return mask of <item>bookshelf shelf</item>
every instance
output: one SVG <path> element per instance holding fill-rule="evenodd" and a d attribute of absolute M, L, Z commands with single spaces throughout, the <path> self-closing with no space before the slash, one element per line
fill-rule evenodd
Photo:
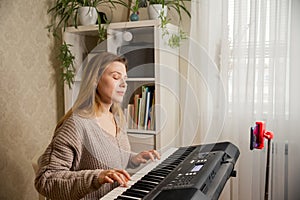
<path fill-rule="evenodd" d="M 142 134 L 149 135 L 153 135 L 157 134 L 157 132 L 153 130 L 148 130 L 134 129 L 128 129 L 127 132 L 131 134 Z"/>
<path fill-rule="evenodd" d="M 155 80 L 155 78 L 129 78 L 125 81 L 130 82 L 134 82 L 138 81 L 147 82 L 154 82 Z"/>
<path fill-rule="evenodd" d="M 127 57 L 128 62 L 127 79 L 128 88 L 123 103 L 124 110 L 128 109 L 128 104 L 133 104 L 133 99 L 136 94 L 142 95 L 142 89 L 145 85 L 153 87 L 153 102 L 148 103 L 155 111 L 150 118 L 153 123 L 147 122 L 148 118 L 145 117 L 143 121 L 146 121 L 148 126 L 144 126 L 137 128 L 130 127 L 127 131 L 130 136 L 129 138 L 133 151 L 137 152 L 153 148 L 160 149 L 170 146 L 177 146 L 181 143 L 177 133 L 179 129 L 179 104 L 176 96 L 179 92 L 179 50 L 170 48 L 166 43 L 167 39 L 162 37 L 159 20 L 145 20 L 137 22 L 127 22 L 111 23 L 108 27 L 108 40 L 97 46 L 97 35 L 98 25 L 88 26 L 81 26 L 76 29 L 72 27 L 67 28 L 63 34 L 63 38 L 65 42 L 72 45 L 71 50 L 75 58 L 75 66 L 76 70 L 79 74 L 76 78 L 76 84 L 70 89 L 65 84 L 65 111 L 69 110 L 77 96 L 80 85 L 80 68 L 85 59 L 99 52 L 107 51 Z M 179 29 L 172 24 L 168 24 L 168 28 L 172 31 Z"/>

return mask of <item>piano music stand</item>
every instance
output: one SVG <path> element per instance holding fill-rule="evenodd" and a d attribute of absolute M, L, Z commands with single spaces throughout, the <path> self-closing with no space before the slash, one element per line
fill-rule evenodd
<path fill-rule="evenodd" d="M 259 121 L 258 120 L 255 127 L 251 127 L 250 144 L 250 150 L 253 150 L 254 148 L 259 149 L 263 149 L 264 145 L 264 139 L 266 139 L 268 140 L 267 147 L 267 158 L 266 167 L 265 186 L 265 191 L 264 200 L 268 200 L 269 192 L 268 193 L 269 187 L 269 183 L 270 163 L 270 156 L 271 150 L 270 152 L 271 145 L 271 141 L 273 138 L 273 133 L 269 131 L 266 131 L 265 126 L 265 122 Z"/>

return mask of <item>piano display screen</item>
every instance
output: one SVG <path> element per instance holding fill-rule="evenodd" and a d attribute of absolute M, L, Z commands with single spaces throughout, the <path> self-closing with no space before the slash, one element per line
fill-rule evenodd
<path fill-rule="evenodd" d="M 204 166 L 202 165 L 196 165 L 192 168 L 191 172 L 197 172 Z"/>

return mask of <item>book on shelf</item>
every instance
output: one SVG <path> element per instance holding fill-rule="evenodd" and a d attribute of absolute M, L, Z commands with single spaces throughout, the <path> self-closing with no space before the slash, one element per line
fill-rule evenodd
<path fill-rule="evenodd" d="M 128 128 L 133 128 L 134 124 L 134 104 L 128 104 L 127 108 L 125 110 L 125 115 L 127 120 L 127 124 Z"/>
<path fill-rule="evenodd" d="M 141 121 L 142 115 L 141 117 L 142 113 L 141 114 L 142 106 L 142 98 L 139 98 L 138 101 L 138 112 L 137 123 L 137 127 L 138 129 L 142 129 L 141 125 Z"/>
<path fill-rule="evenodd" d="M 151 106 L 149 108 L 149 119 L 150 117 L 148 124 L 149 124 L 148 127 L 149 130 L 154 130 L 156 129 L 155 124 L 155 116 L 154 118 L 155 114 L 155 93 L 153 90 L 151 101 Z"/>
<path fill-rule="evenodd" d="M 141 89 L 141 93 L 137 94 L 134 94 L 133 101 L 132 103 L 129 103 L 126 109 L 127 110 L 126 117 L 129 122 L 128 123 L 128 128 L 131 129 L 153 130 L 155 130 L 154 123 L 155 119 L 154 110 L 154 102 L 155 104 L 154 97 L 154 86 L 142 86 Z"/>
<path fill-rule="evenodd" d="M 148 129 L 149 112 L 150 106 L 150 96 L 151 98 L 150 93 L 151 92 L 147 91 L 146 98 L 145 107 L 144 122 L 144 128 L 145 130 Z"/>
<path fill-rule="evenodd" d="M 144 124 L 145 112 L 146 95 L 148 88 L 146 86 L 142 86 L 141 88 L 142 90 L 140 102 L 139 113 L 138 127 L 139 129 L 143 129 Z"/>
<path fill-rule="evenodd" d="M 139 105 L 139 100 L 140 96 L 139 94 L 135 94 L 134 99 L 134 113 L 133 122 L 134 120 L 133 126 L 132 128 L 136 129 L 138 124 L 138 115 L 139 109 L 138 111 Z"/>

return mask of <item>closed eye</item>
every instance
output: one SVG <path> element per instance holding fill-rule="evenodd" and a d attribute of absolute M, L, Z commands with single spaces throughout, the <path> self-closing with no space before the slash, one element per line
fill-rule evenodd
<path fill-rule="evenodd" d="M 121 78 L 120 74 L 116 73 L 114 73 L 112 77 L 116 80 L 119 80 Z"/>
<path fill-rule="evenodd" d="M 113 72 L 112 77 L 114 78 L 112 79 L 119 80 L 122 78 L 122 74 L 118 72 Z M 127 76 L 126 74 L 123 79 L 126 81 L 128 77 Z"/>

